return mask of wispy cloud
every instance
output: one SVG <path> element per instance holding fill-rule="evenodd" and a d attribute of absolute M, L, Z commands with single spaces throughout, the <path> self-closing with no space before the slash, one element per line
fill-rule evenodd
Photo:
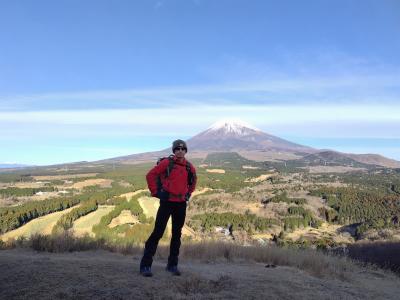
<path fill-rule="evenodd" d="M 205 104 L 238 105 L 245 103 L 250 104 L 279 105 L 291 105 L 313 103 L 328 104 L 380 103 L 392 104 L 397 102 L 400 92 L 400 78 L 399 74 L 371 75 L 355 75 L 315 77 L 310 76 L 295 78 L 245 80 L 211 84 L 184 86 L 157 87 L 144 89 L 106 90 L 49 93 L 26 95 L 16 95 L 0 96 L 0 111 L 25 111 L 73 109 L 77 110 L 143 108 L 165 108 L 187 106 L 200 106 Z"/>
<path fill-rule="evenodd" d="M 271 128 L 276 132 L 287 132 L 293 130 L 299 135 L 336 136 L 341 135 L 352 136 L 366 136 L 364 135 L 398 137 L 400 125 L 400 103 L 393 105 L 349 105 L 335 104 L 325 105 L 307 104 L 286 106 L 252 105 L 217 105 L 187 106 L 170 108 L 114 109 L 90 110 L 69 110 L 22 112 L 0 112 L 0 133 L 3 137 L 14 136 L 19 132 L 23 134 L 38 135 L 46 131 L 49 135 L 58 133 L 65 136 L 104 135 L 114 136 L 169 135 L 176 133 L 190 136 L 206 128 L 217 120 L 225 118 L 241 119 L 268 132 Z"/>
<path fill-rule="evenodd" d="M 393 105 L 369 105 L 361 106 L 352 104 L 344 105 L 325 105 L 307 104 L 287 106 L 251 105 L 234 105 L 228 106 L 214 105 L 205 105 L 193 107 L 189 106 L 178 108 L 157 108 L 127 109 L 75 110 L 43 111 L 19 112 L 0 112 L 1 122 L 36 123 L 83 125 L 87 124 L 102 125 L 123 125 L 131 124 L 135 125 L 162 124 L 170 123 L 175 126 L 184 122 L 207 120 L 211 122 L 224 116 L 232 118 L 252 119 L 256 123 L 285 123 L 315 121 L 341 121 L 345 120 L 357 122 L 368 121 L 372 122 L 381 121 L 400 121 L 400 103 Z"/>

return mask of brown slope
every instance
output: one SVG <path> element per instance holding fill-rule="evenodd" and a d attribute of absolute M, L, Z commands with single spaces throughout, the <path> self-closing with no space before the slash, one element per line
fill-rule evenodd
<path fill-rule="evenodd" d="M 400 162 L 392 159 L 390 159 L 378 154 L 356 154 L 346 153 L 346 156 L 355 160 L 356 161 L 367 164 L 377 165 L 390 168 L 400 168 Z"/>

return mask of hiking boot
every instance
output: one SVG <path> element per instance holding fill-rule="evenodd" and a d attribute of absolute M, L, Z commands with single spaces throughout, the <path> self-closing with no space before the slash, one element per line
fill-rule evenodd
<path fill-rule="evenodd" d="M 151 267 L 147 266 L 142 266 L 144 267 L 140 267 L 140 274 L 145 277 L 152 277 L 153 275 L 153 273 L 151 271 Z"/>
<path fill-rule="evenodd" d="M 170 272 L 172 275 L 179 276 L 181 275 L 181 273 L 178 269 L 176 265 L 171 265 L 173 266 L 167 266 L 166 269 L 169 273 Z"/>

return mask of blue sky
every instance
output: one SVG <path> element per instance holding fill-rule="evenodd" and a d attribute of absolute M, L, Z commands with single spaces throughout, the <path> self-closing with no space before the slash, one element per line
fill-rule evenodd
<path fill-rule="evenodd" d="M 188 0 L 182 1 L 0 1 L 0 162 L 14 162 L 40 165 L 85 160 L 93 160 L 166 148 L 174 138 L 190 138 L 220 119 L 233 118 L 241 119 L 271 134 L 310 146 L 357 153 L 377 153 L 400 160 L 400 2 L 395 0 L 368 1 L 224 1 Z"/>

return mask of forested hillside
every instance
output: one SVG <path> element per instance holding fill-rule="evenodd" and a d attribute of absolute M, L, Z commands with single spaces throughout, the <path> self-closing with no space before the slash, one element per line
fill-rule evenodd
<path fill-rule="evenodd" d="M 400 202 L 400 170 L 377 167 L 345 169 L 335 173 L 324 171 L 320 173 L 310 172 L 305 167 L 307 161 L 295 160 L 283 162 L 255 161 L 245 158 L 236 153 L 221 152 L 209 154 L 204 160 L 196 159 L 192 161 L 196 167 L 198 175 L 198 186 L 188 206 L 186 238 L 194 240 L 211 238 L 234 241 L 240 243 L 274 242 L 280 245 L 307 247 L 337 247 L 363 239 L 369 239 L 370 233 L 374 231 L 374 239 L 396 239 L 399 234 Z M 72 231 L 76 221 L 86 216 L 93 216 L 99 206 L 107 206 L 110 211 L 86 229 L 94 238 L 121 245 L 143 243 L 154 226 L 154 212 L 158 207 L 144 207 L 139 200 L 150 195 L 139 191 L 147 190 L 145 174 L 156 162 L 149 162 L 135 165 L 111 164 L 89 166 L 85 164 L 80 170 L 78 164 L 60 168 L 42 169 L 36 168 L 1 174 L 0 200 L 10 204 L 0 206 L 0 232 L 4 234 L 22 226 L 35 219 L 66 209 L 74 208 L 59 217 L 53 227 L 52 234 L 59 234 L 65 231 Z M 339 164 L 341 156 L 328 153 L 318 155 L 318 159 L 334 160 Z M 307 157 L 309 162 L 317 159 L 316 155 Z M 341 162 L 348 165 L 348 159 Z"/>

